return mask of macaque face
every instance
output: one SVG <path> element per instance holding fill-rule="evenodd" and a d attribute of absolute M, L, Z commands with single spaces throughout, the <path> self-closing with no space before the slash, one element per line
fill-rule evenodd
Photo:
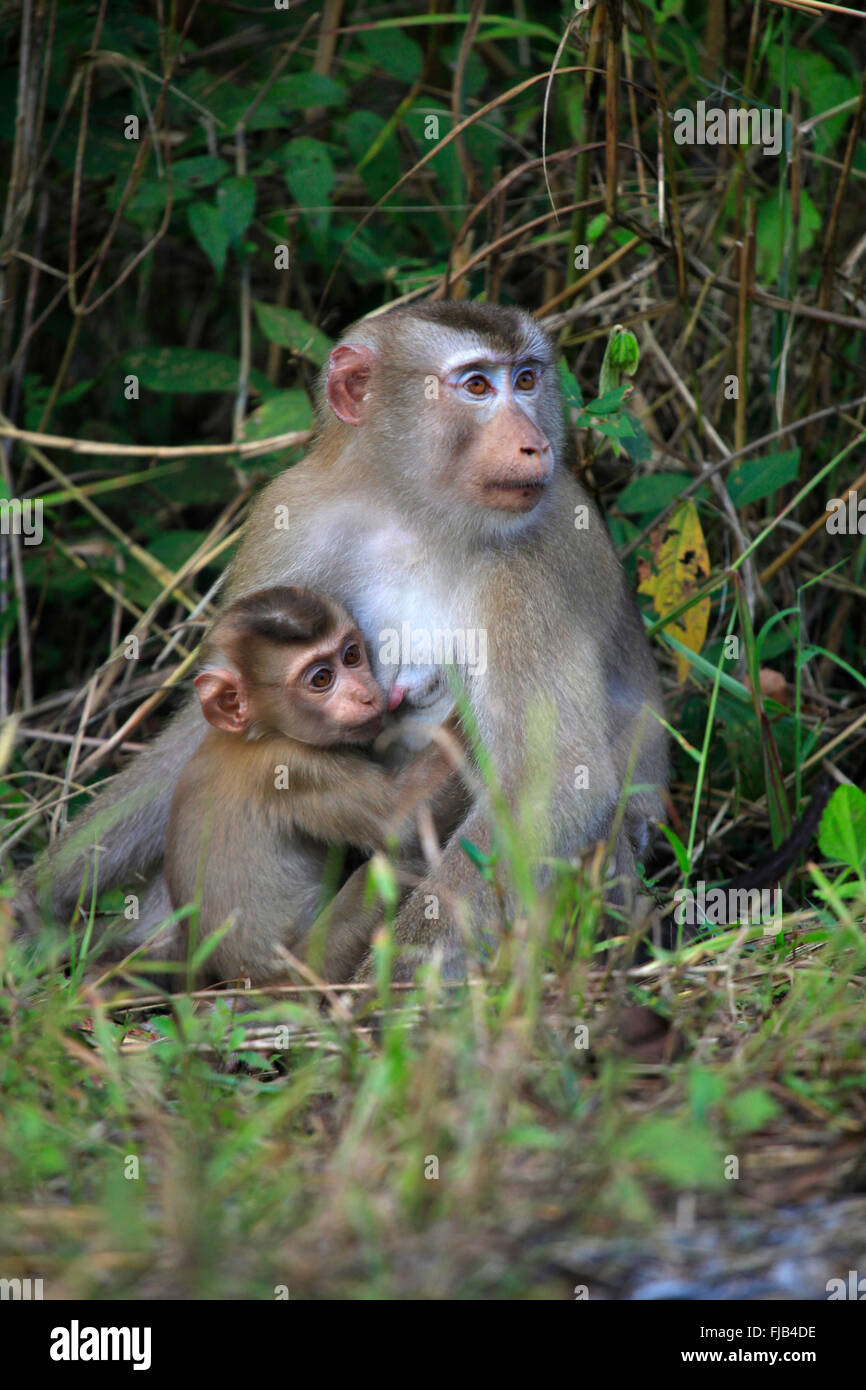
<path fill-rule="evenodd" d="M 288 665 L 281 702 L 288 715 L 280 730 L 299 740 L 322 746 L 341 743 L 360 744 L 371 742 L 380 733 L 387 702 L 385 694 L 372 675 L 362 637 L 356 627 L 318 643 L 315 650 L 294 654 Z"/>
<path fill-rule="evenodd" d="M 279 733 L 295 740 L 317 746 L 370 743 L 379 735 L 388 701 L 372 674 L 360 632 L 354 626 L 327 633 L 314 643 L 281 644 L 258 638 L 245 643 L 242 672 L 221 668 L 203 671 L 195 680 L 205 718 L 213 726 L 227 732 L 257 737 L 267 733 Z"/>
<path fill-rule="evenodd" d="M 336 419 L 354 428 L 383 475 L 390 474 L 405 504 L 438 509 L 451 522 L 512 529 L 536 512 L 549 488 L 563 433 L 562 410 L 552 344 L 532 318 L 518 311 L 491 311 L 484 305 L 433 303 L 360 323 L 332 353 L 325 383 L 325 397 Z"/>
<path fill-rule="evenodd" d="M 498 512 L 529 513 L 537 506 L 552 476 L 553 453 L 549 439 L 536 422 L 542 391 L 543 363 L 530 357 L 512 362 L 487 355 L 456 363 L 444 371 L 439 402 L 451 418 L 448 443 L 452 456 L 461 458 L 460 472 L 454 479 L 455 490 L 466 501 Z"/>

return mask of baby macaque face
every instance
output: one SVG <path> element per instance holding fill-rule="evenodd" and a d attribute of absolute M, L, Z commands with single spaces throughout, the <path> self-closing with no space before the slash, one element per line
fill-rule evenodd
<path fill-rule="evenodd" d="M 399 704 L 404 692 L 396 687 L 387 695 L 372 674 L 362 635 L 350 615 L 324 596 L 305 590 L 280 587 L 255 593 L 232 606 L 213 630 L 211 647 L 226 664 L 212 664 L 194 680 L 206 720 L 220 730 L 253 738 L 275 733 L 316 746 L 370 744 L 380 732 L 386 710 Z"/>

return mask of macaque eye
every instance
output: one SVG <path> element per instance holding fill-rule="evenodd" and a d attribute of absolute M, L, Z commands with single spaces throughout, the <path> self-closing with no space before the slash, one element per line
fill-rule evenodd
<path fill-rule="evenodd" d="M 343 663 L 348 667 L 356 667 L 360 665 L 362 661 L 360 646 L 354 642 L 347 645 L 343 653 Z"/>
<path fill-rule="evenodd" d="M 529 391 L 534 389 L 537 383 L 537 376 L 535 371 L 529 368 L 524 368 L 519 371 L 514 380 L 514 385 L 515 389 L 523 391 Z"/>
<path fill-rule="evenodd" d="M 305 678 L 305 684 L 314 691 L 321 692 L 327 690 L 332 686 L 334 679 L 334 672 L 329 666 L 321 665 L 313 668 L 308 672 Z"/>
<path fill-rule="evenodd" d="M 479 398 L 485 396 L 491 388 L 488 379 L 480 373 L 473 373 L 461 383 L 462 387 L 473 397 Z"/>

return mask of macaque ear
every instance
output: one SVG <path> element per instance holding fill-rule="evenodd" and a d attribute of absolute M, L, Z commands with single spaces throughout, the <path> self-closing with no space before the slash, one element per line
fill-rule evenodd
<path fill-rule="evenodd" d="M 329 360 L 326 390 L 327 400 L 334 414 L 345 423 L 355 426 L 362 424 L 362 403 L 368 390 L 371 371 L 375 358 L 373 350 L 366 346 L 343 344 L 332 349 Z"/>
<path fill-rule="evenodd" d="M 208 723 L 221 730 L 232 733 L 244 732 L 249 723 L 249 703 L 244 681 L 234 673 L 226 669 L 212 669 L 199 674 L 194 680 L 204 716 Z"/>

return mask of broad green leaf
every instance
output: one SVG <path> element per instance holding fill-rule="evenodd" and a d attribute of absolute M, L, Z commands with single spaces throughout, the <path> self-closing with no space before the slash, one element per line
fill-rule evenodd
<path fill-rule="evenodd" d="M 289 432 L 312 429 L 314 421 L 314 414 L 306 392 L 298 388 L 278 392 L 251 414 L 245 422 L 243 436 L 245 441 L 264 439 Z M 260 467 L 262 462 L 286 451 L 282 449 L 269 454 L 257 455 L 249 461 L 251 466 Z"/>
<path fill-rule="evenodd" d="M 291 126 L 292 113 L 310 106 L 325 106 L 342 104 L 346 94 L 344 85 L 334 79 L 307 73 L 287 75 L 279 78 L 262 98 L 259 86 L 230 82 L 214 85 L 212 75 L 203 68 L 185 78 L 184 87 L 186 95 L 200 101 L 221 124 L 220 135 L 230 134 L 242 120 L 248 131 L 269 130 L 284 131 Z"/>
<path fill-rule="evenodd" d="M 651 458 L 652 450 L 651 440 L 640 420 L 628 411 L 624 411 L 623 415 L 629 422 L 632 428 L 632 433 L 624 437 L 623 446 L 626 453 L 633 463 L 646 463 Z"/>
<path fill-rule="evenodd" d="M 582 392 L 579 383 L 573 374 L 568 368 L 564 362 L 559 362 L 557 368 L 560 386 L 567 406 L 577 409 L 583 409 L 584 404 Z"/>
<path fill-rule="evenodd" d="M 761 1087 L 755 1086 L 732 1097 L 725 1105 L 725 1111 L 732 1130 L 742 1133 L 751 1133 L 764 1128 L 782 1113 L 780 1105 Z"/>
<path fill-rule="evenodd" d="M 773 79 L 781 88 L 786 65 L 789 82 L 799 87 L 806 112 L 811 116 L 819 115 L 858 95 L 858 83 L 838 62 L 834 63 L 822 53 L 809 48 L 777 44 L 770 47 L 768 54 L 768 68 Z M 828 154 L 842 132 L 849 128 L 853 113 L 849 110 L 819 122 L 811 136 L 819 153 Z"/>
<path fill-rule="evenodd" d="M 690 1070 L 688 1077 L 688 1092 L 690 1107 L 696 1119 L 701 1122 L 705 1122 L 710 1111 L 714 1107 L 723 1099 L 726 1091 L 726 1079 L 720 1072 L 699 1066 Z"/>
<path fill-rule="evenodd" d="M 829 858 L 841 861 L 857 871 L 866 859 L 866 793 L 853 785 L 842 785 L 835 789 L 822 815 L 819 831 L 819 843 L 822 853 Z"/>
<path fill-rule="evenodd" d="M 260 301 L 254 301 L 254 307 L 260 329 L 267 339 L 291 350 L 317 366 L 322 366 L 328 358 L 331 347 L 331 340 L 318 329 L 308 323 L 299 312 L 267 304 Z"/>
<path fill-rule="evenodd" d="M 299 208 L 322 208 L 328 204 L 335 181 L 335 173 L 329 152 L 324 144 L 310 137 L 299 137 L 285 144 L 281 154 L 285 167 L 286 182 Z"/>
<path fill-rule="evenodd" d="M 588 413 L 594 415 L 608 415 L 620 409 L 626 392 L 630 388 L 626 385 L 622 385 L 604 393 L 584 407 Z"/>
<path fill-rule="evenodd" d="M 772 192 L 761 202 L 758 212 L 756 230 L 757 249 L 756 264 L 759 277 L 768 282 L 775 281 L 781 268 L 784 249 L 792 229 L 792 219 L 790 195 L 786 189 L 781 203 L 777 192 Z M 822 220 L 808 192 L 803 188 L 800 197 L 800 216 L 798 245 L 794 250 L 794 257 L 800 256 L 811 247 Z"/>
<path fill-rule="evenodd" d="M 705 1126 L 676 1120 L 672 1117 L 660 1116 L 638 1119 L 620 1148 L 625 1156 L 638 1160 L 651 1172 L 672 1183 L 685 1186 L 714 1187 L 723 1185 L 722 1156 L 711 1134 Z"/>
<path fill-rule="evenodd" d="M 369 194 L 376 201 L 383 195 L 400 179 L 401 167 L 399 151 L 394 132 L 387 133 L 387 123 L 374 112 L 358 110 L 352 113 L 345 122 L 344 131 L 350 153 L 360 173 Z"/>
<path fill-rule="evenodd" d="M 626 515 L 653 515 L 661 511 L 673 501 L 691 481 L 690 474 L 682 473 L 660 473 L 634 479 L 624 488 L 617 501 L 618 509 Z"/>
<path fill-rule="evenodd" d="M 278 392 L 248 417 L 244 427 L 244 438 L 248 440 L 263 439 L 273 435 L 312 428 L 314 418 L 313 410 L 306 392 L 299 388 Z"/>
<path fill-rule="evenodd" d="M 183 185 L 173 185 L 163 178 L 142 178 L 138 184 L 133 195 L 125 205 L 124 216 L 134 221 L 138 221 L 154 214 L 163 212 L 171 196 L 174 205 L 183 204 L 191 195 L 191 190 Z M 107 201 L 113 211 L 120 199 L 110 195 Z"/>
<path fill-rule="evenodd" d="M 228 173 L 229 167 L 226 161 L 218 156 L 193 156 L 178 161 L 171 166 L 172 177 L 175 182 L 194 188 L 200 188 L 213 184 Z"/>
<path fill-rule="evenodd" d="M 341 105 L 346 101 L 347 89 L 343 83 L 332 77 L 311 72 L 301 72 L 278 78 L 271 90 L 271 99 L 287 111 L 305 109 L 312 107 Z"/>
<path fill-rule="evenodd" d="M 138 376 L 142 385 L 149 390 L 164 392 L 215 392 L 236 390 L 240 368 L 237 360 L 226 354 L 200 349 L 166 347 L 132 350 L 122 356 L 121 363 L 124 371 Z M 252 372 L 251 381 L 255 388 L 270 393 L 270 384 L 262 373 Z"/>
<path fill-rule="evenodd" d="M 404 83 L 411 84 L 420 75 L 423 64 L 423 51 L 418 43 L 396 28 L 367 30 L 361 33 L 361 41 L 371 63 L 378 69 L 386 72 Z"/>
<path fill-rule="evenodd" d="M 215 270 L 217 277 L 221 279 L 225 268 L 229 239 L 228 231 L 220 211 L 212 205 L 202 202 L 195 202 L 188 207 L 188 219 L 190 228 L 198 244 L 208 257 Z"/>
<path fill-rule="evenodd" d="M 590 427 L 608 437 L 616 440 L 634 437 L 634 427 L 630 418 L 623 412 L 612 413 L 608 418 L 596 417 L 585 413 L 578 417 L 577 425 Z"/>
<path fill-rule="evenodd" d="M 745 459 L 736 464 L 730 471 L 727 481 L 728 492 L 735 507 L 741 507 L 760 500 L 795 481 L 798 477 L 800 450 L 796 449 L 776 453 L 762 459 Z"/>
<path fill-rule="evenodd" d="M 236 247 L 253 218 L 256 200 L 256 189 L 254 181 L 250 176 L 228 178 L 217 189 L 217 205 L 222 218 L 231 244 Z"/>

